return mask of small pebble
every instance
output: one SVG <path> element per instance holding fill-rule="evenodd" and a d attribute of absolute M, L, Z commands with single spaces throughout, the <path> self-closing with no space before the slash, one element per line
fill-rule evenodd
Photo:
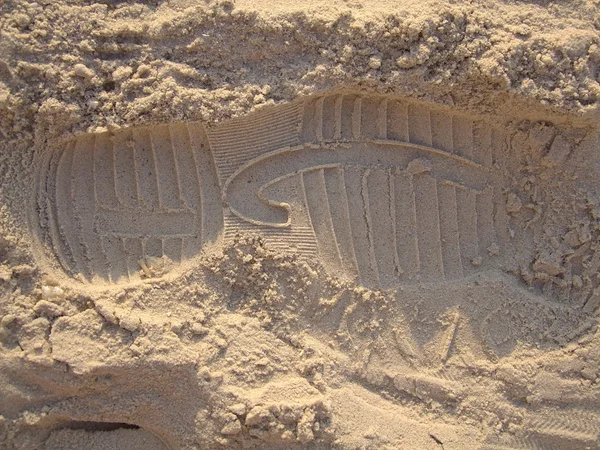
<path fill-rule="evenodd" d="M 63 309 L 58 305 L 54 303 L 44 300 L 40 300 L 34 307 L 33 309 L 36 314 L 45 316 L 51 318 L 57 317 L 63 315 L 64 313 Z"/>
<path fill-rule="evenodd" d="M 396 59 L 396 65 L 401 69 L 409 69 L 415 67 L 417 64 L 417 58 L 412 55 L 408 55 L 406 56 L 402 56 Z"/>
<path fill-rule="evenodd" d="M 552 276 L 557 276 L 565 271 L 558 263 L 544 259 L 545 258 L 537 258 L 533 264 L 533 268 L 536 272 L 540 272 Z"/>
<path fill-rule="evenodd" d="M 241 403 L 236 403 L 238 404 L 234 404 L 229 407 L 229 411 L 238 416 L 243 415 L 247 412 L 247 408 L 245 404 Z"/>
<path fill-rule="evenodd" d="M 120 82 L 127 79 L 131 77 L 133 73 L 133 69 L 130 67 L 126 66 L 122 66 L 120 67 L 119 67 L 113 71 L 112 76 L 113 80 L 117 82 Z"/>
<path fill-rule="evenodd" d="M 42 282 L 44 285 L 53 286 L 58 286 L 59 284 L 59 282 L 53 277 L 47 274 L 44 274 L 42 277 Z"/>
<path fill-rule="evenodd" d="M 0 324 L 4 327 L 6 327 L 13 323 L 17 319 L 15 315 L 11 314 L 7 314 L 1 319 Z"/>
<path fill-rule="evenodd" d="M 95 76 L 95 72 L 87 67 L 83 64 L 76 64 L 73 69 L 74 74 L 79 77 L 89 80 Z"/>
<path fill-rule="evenodd" d="M 150 66 L 146 64 L 141 64 L 138 68 L 136 72 L 136 76 L 140 78 L 144 78 L 148 77 L 151 73 L 151 66 Z"/>
<path fill-rule="evenodd" d="M 370 68 L 376 70 L 380 68 L 382 64 L 382 60 L 380 56 L 373 56 L 369 59 L 369 63 L 368 64 Z"/>
<path fill-rule="evenodd" d="M 57 286 L 53 286 L 43 285 L 41 289 L 42 293 L 42 299 L 46 300 L 55 299 L 63 299 L 65 294 L 63 289 Z"/>
<path fill-rule="evenodd" d="M 221 434 L 224 435 L 234 435 L 238 434 L 242 432 L 242 427 L 240 422 L 237 419 L 225 425 L 221 430 Z"/>
<path fill-rule="evenodd" d="M 135 332 L 139 328 L 141 324 L 139 318 L 132 316 L 127 316 L 120 318 L 119 323 L 120 327 L 130 332 Z"/>
<path fill-rule="evenodd" d="M 6 266 L 0 266 L 0 281 L 6 282 L 7 281 L 11 280 L 12 276 L 12 270 Z"/>
<path fill-rule="evenodd" d="M 509 213 L 516 213 L 520 211 L 522 207 L 522 203 L 520 199 L 513 193 L 509 193 L 507 200 L 506 207 L 506 211 Z"/>
<path fill-rule="evenodd" d="M 493 256 L 497 256 L 498 255 L 500 251 L 499 247 L 496 243 L 492 243 L 487 249 L 489 255 Z"/>

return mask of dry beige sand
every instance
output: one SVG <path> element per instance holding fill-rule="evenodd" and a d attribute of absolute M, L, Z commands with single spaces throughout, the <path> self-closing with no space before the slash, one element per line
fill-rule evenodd
<path fill-rule="evenodd" d="M 0 3 L 0 443 L 2 449 L 539 449 L 600 449 L 600 133 L 600 6 L 597 1 L 507 0 L 274 0 L 97 0 L 5 0 Z"/>

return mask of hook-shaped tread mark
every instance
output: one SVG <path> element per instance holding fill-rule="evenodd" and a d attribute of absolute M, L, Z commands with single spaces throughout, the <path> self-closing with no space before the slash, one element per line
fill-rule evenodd
<path fill-rule="evenodd" d="M 224 197 L 231 210 L 242 219 L 258 225 L 273 227 L 289 227 L 289 205 L 271 200 L 263 194 L 265 188 L 283 179 L 296 174 L 319 169 L 339 167 L 372 167 L 405 168 L 411 160 L 425 156 L 434 163 L 432 170 L 438 178 L 447 180 L 483 191 L 488 181 L 483 175 L 487 172 L 485 168 L 462 158 L 451 156 L 432 148 L 413 144 L 373 141 L 373 142 L 350 144 L 334 148 L 328 147 L 315 148 L 307 145 L 281 149 L 256 158 L 238 169 L 226 182 L 224 188 Z"/>

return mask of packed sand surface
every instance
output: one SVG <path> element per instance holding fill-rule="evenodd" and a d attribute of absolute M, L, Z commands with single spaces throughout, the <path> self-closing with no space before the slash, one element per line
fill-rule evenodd
<path fill-rule="evenodd" d="M 335 0 L 173 0 L 141 2 L 122 0 L 4 0 L 0 5 L 0 444 L 1 449 L 600 449 L 600 110 L 600 9 L 597 1 Z"/>

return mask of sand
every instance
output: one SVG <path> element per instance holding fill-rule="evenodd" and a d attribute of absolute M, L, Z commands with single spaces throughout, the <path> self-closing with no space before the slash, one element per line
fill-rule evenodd
<path fill-rule="evenodd" d="M 271 1 L 13 1 L 0 3 L 0 447 L 8 449 L 309 449 L 600 449 L 600 192 L 599 121 L 600 11 L 593 0 L 571 2 L 327 0 Z"/>

